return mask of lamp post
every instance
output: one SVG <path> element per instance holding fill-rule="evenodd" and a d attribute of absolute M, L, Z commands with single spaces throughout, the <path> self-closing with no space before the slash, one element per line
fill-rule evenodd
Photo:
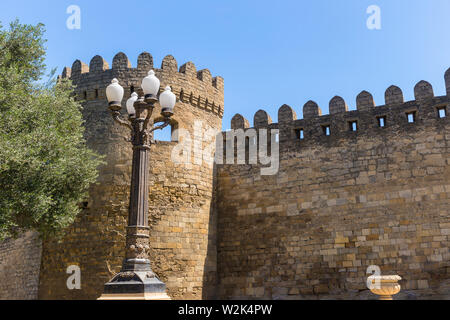
<path fill-rule="evenodd" d="M 130 130 L 133 149 L 132 170 L 129 209 L 128 223 L 126 235 L 126 255 L 120 272 L 104 285 L 104 292 L 99 300 L 116 299 L 170 299 L 166 293 L 166 285 L 160 281 L 151 268 L 149 257 L 148 195 L 148 180 L 149 170 L 148 166 L 150 145 L 152 141 L 153 131 L 164 128 L 169 125 L 177 97 L 171 92 L 171 87 L 166 87 L 159 97 L 159 103 L 161 107 L 161 114 L 164 120 L 161 125 L 155 126 L 151 118 L 155 105 L 158 101 L 157 95 L 160 87 L 160 82 L 152 69 L 142 82 L 142 88 L 144 92 L 144 97 L 138 97 L 137 93 L 132 93 L 126 104 L 128 120 L 122 118 L 120 112 L 124 90 L 119 84 L 117 79 L 113 79 L 106 92 L 110 110 L 113 118 L 116 122 Z"/>

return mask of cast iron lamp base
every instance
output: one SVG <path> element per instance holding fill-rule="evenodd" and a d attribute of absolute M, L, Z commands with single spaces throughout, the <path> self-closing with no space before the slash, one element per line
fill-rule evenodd
<path fill-rule="evenodd" d="M 131 259 L 124 262 L 124 266 L 121 271 L 112 278 L 109 282 L 104 285 L 104 292 L 98 300 L 171 300 L 166 291 L 166 285 L 158 279 L 158 278 L 152 271 L 150 267 L 150 261 L 147 259 Z"/>

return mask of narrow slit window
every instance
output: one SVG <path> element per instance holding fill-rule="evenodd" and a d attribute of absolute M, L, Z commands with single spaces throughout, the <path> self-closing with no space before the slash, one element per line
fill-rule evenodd
<path fill-rule="evenodd" d="M 87 91 L 84 91 L 83 94 L 84 100 L 88 99 L 87 98 Z"/>
<path fill-rule="evenodd" d="M 445 106 L 443 107 L 438 108 L 438 118 L 445 118 L 447 115 L 446 108 Z"/>
<path fill-rule="evenodd" d="M 304 138 L 304 130 L 302 129 L 296 129 L 295 131 L 296 139 L 299 140 L 303 140 Z"/>
<path fill-rule="evenodd" d="M 357 123 L 357 121 L 350 121 L 349 124 L 349 130 L 353 132 L 356 132 L 358 128 Z"/>
<path fill-rule="evenodd" d="M 323 125 L 322 128 L 325 136 L 330 136 L 331 132 L 330 127 L 330 125 Z"/>
<path fill-rule="evenodd" d="M 383 117 L 378 117 L 377 119 L 379 128 L 380 127 L 385 127 L 386 125 L 386 116 L 381 116 Z"/>
<path fill-rule="evenodd" d="M 99 93 L 98 89 L 95 89 L 95 98 L 98 98 L 99 97 Z"/>
<path fill-rule="evenodd" d="M 408 123 L 412 123 L 416 122 L 416 112 L 414 111 L 412 112 L 410 112 L 406 113 L 407 117 Z"/>

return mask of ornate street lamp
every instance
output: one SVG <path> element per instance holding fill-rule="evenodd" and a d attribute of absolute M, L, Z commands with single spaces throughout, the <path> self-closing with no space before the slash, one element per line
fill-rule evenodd
<path fill-rule="evenodd" d="M 142 82 L 142 88 L 145 96 L 139 98 L 136 93 L 132 93 L 126 104 L 128 120 L 122 119 L 120 112 L 124 90 L 119 84 L 117 79 L 113 79 L 111 83 L 106 89 L 106 93 L 110 111 L 114 120 L 131 131 L 131 141 L 133 149 L 132 171 L 128 223 L 126 237 L 126 254 L 121 271 L 112 278 L 104 287 L 104 293 L 100 298 L 101 300 L 112 299 L 170 299 L 166 293 L 166 285 L 160 281 L 151 268 L 149 257 L 148 195 L 148 180 L 149 170 L 148 166 L 150 145 L 152 141 L 153 131 L 164 128 L 169 125 L 176 99 L 169 86 L 160 94 L 159 99 L 163 121 L 161 125 L 155 126 L 151 118 L 154 107 L 158 100 L 157 96 L 160 86 L 160 82 L 151 69 Z"/>

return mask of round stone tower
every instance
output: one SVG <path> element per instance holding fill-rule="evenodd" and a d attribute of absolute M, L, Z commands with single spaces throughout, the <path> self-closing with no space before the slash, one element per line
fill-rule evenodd
<path fill-rule="evenodd" d="M 117 78 L 125 90 L 124 103 L 134 90 L 141 95 L 141 81 L 152 68 L 161 82 L 161 88 L 169 85 L 178 98 L 171 124 L 173 133 L 171 142 L 155 141 L 150 151 L 149 216 L 152 269 L 167 285 L 169 295 L 175 299 L 191 299 L 214 298 L 216 277 L 216 218 L 213 204 L 214 182 L 214 169 L 196 156 L 195 147 L 185 149 L 184 153 L 193 153 L 186 159 L 193 159 L 187 163 L 173 161 L 174 154 L 178 155 L 183 138 L 178 132 L 186 134 L 194 140 L 200 138 L 210 129 L 220 132 L 224 101 L 222 77 L 212 77 L 208 69 L 197 71 L 193 63 L 189 62 L 178 68 L 176 60 L 170 54 L 163 59 L 160 70 L 153 67 L 153 57 L 148 53 L 139 54 L 136 68 L 132 67 L 126 55 L 120 52 L 113 58 L 112 69 L 101 56 L 95 56 L 90 62 L 89 66 L 78 60 L 74 62 L 72 68 L 65 68 L 61 77 L 71 79 L 75 87 L 76 99 L 82 100 L 86 131 L 85 135 L 89 146 L 105 156 L 105 164 L 101 167 L 97 185 L 91 186 L 89 199 L 83 204 L 83 210 L 61 239 L 44 241 L 39 292 L 40 299 L 96 299 L 102 294 L 103 286 L 120 268 L 125 252 L 125 227 L 127 223 L 132 153 L 131 144 L 124 139 L 130 134 L 123 127 L 116 125 L 108 111 L 105 90 L 113 78 Z M 69 265 L 79 265 L 81 272 L 81 290 L 68 290 L 66 283 L 69 276 L 66 272 Z M 153 114 L 155 123 L 161 120 L 157 106 Z M 203 149 L 212 143 L 211 139 L 197 146 Z M 126 114 L 125 103 L 121 114 Z M 183 142 L 189 147 L 189 138 Z"/>

